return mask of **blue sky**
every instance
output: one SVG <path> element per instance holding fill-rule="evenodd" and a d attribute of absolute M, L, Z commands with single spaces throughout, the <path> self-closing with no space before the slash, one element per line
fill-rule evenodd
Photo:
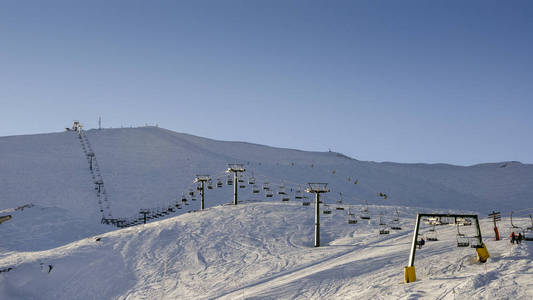
<path fill-rule="evenodd" d="M 1 1 L 0 9 L 0 136 L 58 131 L 77 118 L 89 127 L 96 127 L 100 115 L 105 127 L 155 124 L 172 130 L 223 140 L 239 140 L 276 146 L 321 151 L 332 149 L 362 160 L 409 162 L 441 162 L 464 165 L 509 160 L 533 163 L 533 119 L 530 115 L 533 111 L 533 1 L 140 1 Z"/>

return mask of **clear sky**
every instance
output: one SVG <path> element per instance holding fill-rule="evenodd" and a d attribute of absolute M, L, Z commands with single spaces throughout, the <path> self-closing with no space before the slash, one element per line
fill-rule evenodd
<path fill-rule="evenodd" d="M 509 160 L 533 163 L 533 1 L 193 1 L 37 1 L 1 0 L 0 5 L 0 136 L 59 131 L 77 118 L 88 127 L 97 127 L 98 116 L 102 116 L 104 127 L 156 124 L 167 129 L 223 140 L 239 140 L 275 146 L 321 151 L 334 150 L 362 160 L 409 162 L 440 162 L 464 165 Z"/>

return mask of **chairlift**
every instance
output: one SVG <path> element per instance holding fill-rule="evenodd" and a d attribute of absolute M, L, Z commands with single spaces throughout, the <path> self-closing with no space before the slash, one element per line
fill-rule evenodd
<path fill-rule="evenodd" d="M 457 237 L 456 235 L 457 242 L 457 246 L 460 247 L 468 247 L 470 244 L 469 238 L 464 236 L 464 234 L 459 232 L 459 228 L 457 225 Z"/>
<path fill-rule="evenodd" d="M 255 183 L 255 179 L 252 175 L 252 177 L 249 177 L 248 182 L 249 185 L 254 185 Z"/>
<path fill-rule="evenodd" d="M 239 187 L 240 188 L 242 189 L 246 187 L 246 185 L 244 184 L 240 184 Z"/>
<path fill-rule="evenodd" d="M 384 226 L 382 225 L 387 225 L 383 222 L 381 213 L 380 212 L 379 221 L 379 225 Z"/>
<path fill-rule="evenodd" d="M 238 177 L 238 181 L 239 183 L 243 183 L 244 182 L 244 178 L 242 175 Z"/>
<path fill-rule="evenodd" d="M 290 199 L 290 197 L 288 195 L 284 195 L 281 200 L 284 202 L 288 202 Z"/>
<path fill-rule="evenodd" d="M 187 199 L 184 194 L 182 194 L 181 201 L 185 203 L 186 201 L 187 203 Z"/>
<path fill-rule="evenodd" d="M 349 218 L 351 219 L 348 219 L 348 224 L 357 224 L 357 220 L 353 218 Z"/>
<path fill-rule="evenodd" d="M 191 199 L 192 201 L 196 201 L 197 200 L 196 197 L 192 197 Z"/>
<path fill-rule="evenodd" d="M 385 228 L 381 229 L 380 229 L 379 233 L 380 235 L 385 234 L 389 234 L 390 233 L 389 230 L 388 230 Z"/>
<path fill-rule="evenodd" d="M 396 207 L 395 210 L 396 215 L 394 219 L 392 220 L 397 223 L 399 222 L 399 213 Z"/>
<path fill-rule="evenodd" d="M 470 220 L 466 218 L 456 218 L 455 221 L 456 224 L 462 226 L 471 226 L 472 224 Z"/>
<path fill-rule="evenodd" d="M 259 189 L 257 185 L 255 184 L 253 184 L 252 190 L 253 188 L 253 193 L 259 193 Z"/>
<path fill-rule="evenodd" d="M 295 194 L 295 199 L 301 199 L 303 198 L 300 184 L 298 187 L 298 189 Z"/>
<path fill-rule="evenodd" d="M 344 207 L 340 206 L 338 206 L 337 205 L 336 210 L 344 210 Z"/>
<path fill-rule="evenodd" d="M 217 180 L 217 183 L 216 184 L 217 188 L 221 188 L 223 185 L 222 181 L 221 181 L 219 177 Z"/>
<path fill-rule="evenodd" d="M 228 176 L 227 179 L 226 183 L 228 184 L 226 185 L 233 185 L 233 180 L 231 176 Z"/>
<path fill-rule="evenodd" d="M 360 216 L 361 219 L 367 220 L 371 219 L 370 215 L 365 213 L 362 213 Z"/>
<path fill-rule="evenodd" d="M 401 230 L 403 229 L 399 226 L 393 225 L 390 227 L 392 230 Z"/>
<path fill-rule="evenodd" d="M 435 226 L 434 225 L 425 235 L 425 239 L 428 241 L 438 241 L 436 229 L 435 231 Z"/>
<path fill-rule="evenodd" d="M 285 188 L 283 183 L 282 185 L 280 185 L 278 192 L 278 194 L 282 195 L 286 194 L 285 192 Z"/>
<path fill-rule="evenodd" d="M 263 185 L 262 189 L 267 191 L 270 190 L 269 182 L 264 182 Z"/>
<path fill-rule="evenodd" d="M 331 214 L 331 210 L 328 204 L 324 204 L 323 214 Z"/>
<path fill-rule="evenodd" d="M 473 248 L 482 248 L 482 243 L 480 242 L 480 238 L 477 236 L 473 237 L 472 236 L 470 243 L 470 247 Z"/>
<path fill-rule="evenodd" d="M 207 189 L 211 190 L 212 188 L 213 190 L 213 186 L 212 181 L 210 178 L 207 183 L 209 183 L 207 185 Z"/>
<path fill-rule="evenodd" d="M 189 196 L 194 196 L 194 191 L 191 189 L 189 189 L 189 193 L 188 191 Z"/>
<path fill-rule="evenodd" d="M 269 198 L 273 197 L 273 193 L 269 190 L 268 189 L 265 195 L 268 199 Z"/>
<path fill-rule="evenodd" d="M 302 206 L 310 206 L 310 202 L 308 201 L 303 201 L 302 204 Z"/>

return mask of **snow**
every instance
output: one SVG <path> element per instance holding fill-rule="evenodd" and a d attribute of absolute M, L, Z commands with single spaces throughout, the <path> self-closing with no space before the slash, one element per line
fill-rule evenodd
<path fill-rule="evenodd" d="M 410 284 L 403 284 L 403 268 L 407 263 L 415 213 L 424 209 L 414 208 L 400 208 L 402 230 L 386 235 L 378 235 L 377 217 L 381 211 L 389 220 L 393 216 L 394 208 L 386 206 L 369 206 L 373 219 L 353 225 L 347 223 L 346 211 L 333 210 L 333 215 L 322 216 L 322 247 L 312 248 L 314 215 L 312 207 L 303 207 L 300 203 L 257 202 L 238 205 L 227 205 L 178 216 L 161 221 L 114 231 L 99 235 L 100 242 L 91 237 L 49 250 L 25 252 L 14 251 L 0 256 L 0 269 L 15 266 L 14 270 L 0 274 L 0 294 L 5 299 L 29 298 L 50 299 L 150 299 L 156 298 L 181 299 L 315 299 L 334 298 L 338 299 L 369 298 L 412 298 L 451 299 L 455 296 L 463 298 L 527 298 L 533 296 L 533 283 L 530 279 L 533 268 L 531 244 L 511 245 L 507 240 L 493 241 L 491 223 L 487 220 L 482 221 L 482 232 L 491 256 L 486 264 L 474 263 L 475 250 L 470 248 L 455 248 L 456 227 L 447 225 L 437 227 L 439 242 L 428 242 L 417 254 L 416 265 L 418 281 Z M 467 234 L 474 230 L 472 225 L 460 229 Z M 54 265 L 49 274 L 46 265 Z M 351 211 L 359 211 L 360 207 L 353 207 Z M 46 267 L 41 271 L 41 262 Z"/>
<path fill-rule="evenodd" d="M 223 178 L 227 163 L 242 162 L 249 176 L 252 172 L 259 186 L 268 179 L 276 195 L 267 202 L 262 193 L 252 194 L 250 185 L 239 191 L 240 205 L 226 205 L 232 201 L 233 186 L 226 186 L 206 191 L 206 211 L 198 211 L 199 201 L 191 201 L 180 210 L 150 223 L 118 230 L 112 226 L 100 224 L 101 215 L 88 165 L 75 132 L 68 132 L 0 138 L 0 215 L 10 214 L 14 218 L 0 225 L 0 299 L 228 299 L 421 298 L 438 299 L 471 298 L 533 298 L 531 241 L 512 246 L 508 241 L 493 241 L 494 234 L 486 213 L 500 209 L 504 218 L 500 226 L 502 238 L 509 234 L 508 211 L 521 211 L 513 216 L 513 223 L 524 228 L 532 225 L 528 216 L 533 182 L 533 166 L 516 162 L 491 163 L 466 167 L 444 165 L 380 163 L 359 161 L 334 152 L 310 152 L 238 142 L 217 141 L 152 127 L 139 128 L 92 130 L 86 132 L 98 160 L 114 217 L 137 217 L 140 208 L 162 208 L 174 203 L 189 189 L 196 174 L 209 174 Z M 474 262 L 474 249 L 455 247 L 456 228 L 452 226 L 437 226 L 439 241 L 427 243 L 417 254 L 415 263 L 418 281 L 403 285 L 403 267 L 407 265 L 414 219 L 417 212 L 454 212 L 479 213 L 484 238 L 491 256 L 485 265 Z M 328 182 L 331 190 L 323 199 L 332 209 L 332 215 L 321 215 L 321 248 L 313 247 L 314 203 L 307 207 L 294 199 L 295 188 L 307 182 Z M 391 230 L 389 235 L 378 235 L 380 213 L 388 224 L 395 215 L 395 209 L 399 209 L 402 231 Z M 369 203 L 372 220 L 358 220 L 357 224 L 348 224 L 348 208 L 357 215 L 366 199 Z M 292 199 L 287 203 L 281 201 L 275 190 L 283 182 Z M 335 210 L 340 192 L 345 210 Z M 472 235 L 473 226 L 466 226 L 460 229 Z M 377 196 L 378 191 L 390 195 L 387 199 Z M 29 204 L 23 210 L 15 208 Z"/>

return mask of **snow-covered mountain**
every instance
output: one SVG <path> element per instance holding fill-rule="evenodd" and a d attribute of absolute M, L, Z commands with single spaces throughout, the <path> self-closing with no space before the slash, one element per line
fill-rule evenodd
<path fill-rule="evenodd" d="M 533 166 L 516 162 L 491 163 L 466 167 L 438 164 L 402 164 L 359 161 L 334 152 L 312 152 L 276 148 L 248 143 L 217 141 L 152 127 L 84 131 L 82 139 L 75 131 L 0 138 L 0 215 L 10 214 L 14 218 L 0 225 L 0 299 L 272 299 L 309 299 L 428 298 L 432 299 L 475 298 L 532 298 L 533 288 L 530 281 L 533 253 L 529 244 L 510 247 L 506 241 L 495 242 L 491 223 L 485 218 L 487 211 L 500 210 L 505 214 L 532 206 Z M 407 263 L 414 215 L 421 211 L 467 211 L 481 213 L 483 237 L 492 256 L 484 266 L 473 262 L 474 248 L 456 248 L 456 227 L 444 226 L 438 228 L 439 241 L 430 243 L 417 253 L 417 283 L 402 284 L 403 268 Z M 138 218 L 140 208 L 160 209 L 179 204 L 181 208 L 148 224 L 121 229 L 100 223 L 102 215 L 93 176 L 88 165 L 90 151 L 95 153 L 98 171 L 105 183 L 105 195 L 109 201 L 103 215 L 111 214 L 113 218 Z M 296 199 L 297 190 L 308 182 L 327 182 L 332 190 L 322 199 L 333 213 L 322 215 L 322 248 L 313 248 L 314 204 L 302 207 L 302 200 Z M 246 171 L 239 194 L 241 205 L 223 205 L 232 201 L 233 187 L 226 184 L 225 168 L 233 162 L 243 163 Z M 197 192 L 192 181 L 197 174 L 213 175 L 214 187 L 206 191 L 206 211 L 199 211 L 199 201 L 187 196 L 189 191 Z M 379 219 L 390 225 L 398 209 L 401 229 L 386 235 L 379 235 Z M 523 228 L 533 226 L 526 213 L 515 217 L 514 224 Z M 510 233 L 509 220 L 505 217 L 501 224 L 502 237 Z M 366 200 L 371 220 L 359 219 Z M 267 181 L 275 195 L 267 199 L 262 187 Z M 291 200 L 284 202 L 278 192 L 282 184 Z M 259 193 L 253 193 L 249 177 L 255 178 Z M 468 236 L 475 235 L 471 226 L 459 229 Z M 354 213 L 357 224 L 349 224 L 350 212 Z M 223 187 L 215 186 L 219 178 Z M 423 226 L 422 234 L 431 228 Z M 186 195 L 187 205 L 180 200 Z"/>
<path fill-rule="evenodd" d="M 511 162 L 491 163 L 466 167 L 441 164 L 406 164 L 359 161 L 334 152 L 312 152 L 276 148 L 249 143 L 218 141 L 170 131 L 154 127 L 120 129 L 88 130 L 86 134 L 96 155 L 104 179 L 113 217 L 125 217 L 137 214 L 139 209 L 145 207 L 165 206 L 179 197 L 191 184 L 196 174 L 222 175 L 228 163 L 243 162 L 250 176 L 252 172 L 259 184 L 267 180 L 272 184 L 280 184 L 284 181 L 287 188 L 313 181 L 328 182 L 332 192 L 327 196 L 336 201 L 342 191 L 344 201 L 354 204 L 361 204 L 364 199 L 373 204 L 402 205 L 471 210 L 488 212 L 494 209 L 506 211 L 530 206 L 533 194 L 533 165 Z M 0 196 L 2 208 L 14 207 L 28 203 L 66 209 L 78 216 L 98 218 L 99 213 L 88 164 L 75 131 L 59 133 L 4 137 L 0 138 Z M 232 194 L 231 187 L 220 190 L 207 191 L 207 207 L 231 201 Z M 252 196 L 249 188 L 241 192 L 242 197 Z M 378 197 L 379 192 L 387 193 L 388 198 Z"/>

